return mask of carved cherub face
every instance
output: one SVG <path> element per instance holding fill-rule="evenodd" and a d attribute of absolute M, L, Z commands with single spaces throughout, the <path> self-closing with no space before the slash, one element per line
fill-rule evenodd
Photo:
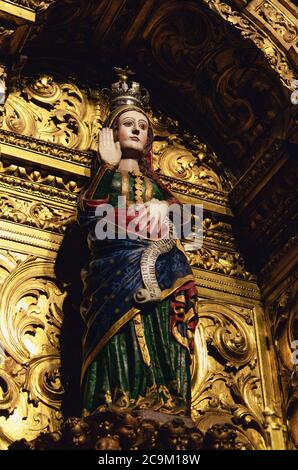
<path fill-rule="evenodd" d="M 120 142 L 122 153 L 122 157 L 127 158 L 132 158 L 136 156 L 136 155 L 140 156 L 144 151 L 148 138 L 148 130 L 149 124 L 147 119 L 145 115 L 140 112 L 134 110 L 125 112 L 119 116 L 117 128 L 115 134 L 116 139 Z"/>
<path fill-rule="evenodd" d="M 82 447 L 87 444 L 90 437 L 90 433 L 91 431 L 89 425 L 82 418 L 78 418 L 74 417 L 69 419 L 68 422 L 66 437 L 71 442 L 73 446 L 78 447 Z"/>

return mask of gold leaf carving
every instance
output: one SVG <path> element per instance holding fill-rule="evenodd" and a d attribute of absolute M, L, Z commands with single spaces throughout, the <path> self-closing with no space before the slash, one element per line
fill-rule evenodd
<path fill-rule="evenodd" d="M 253 326 L 251 321 L 247 321 L 250 316 L 248 309 L 231 307 L 230 305 L 200 300 L 198 304 L 198 311 L 200 320 L 195 337 L 195 362 L 192 374 L 192 415 L 201 429 L 205 431 L 212 426 L 229 422 L 237 426 L 238 432 L 242 433 L 244 440 L 248 440 L 253 449 L 266 449 L 267 441 L 263 412 L 264 406 Z"/>
<path fill-rule="evenodd" d="M 271 66 L 279 75 L 285 86 L 289 88 L 292 81 L 295 77 L 294 72 L 289 64 L 286 55 L 258 28 L 254 24 L 253 20 L 241 13 L 232 9 L 232 7 L 226 3 L 219 0 L 204 0 L 208 7 L 219 14 L 224 19 L 230 23 L 236 28 L 240 30 L 241 34 L 246 38 L 251 40 L 260 49 L 261 49 L 267 58 Z"/>
<path fill-rule="evenodd" d="M 16 439 L 25 437 L 29 440 L 34 439 L 40 432 L 58 429 L 61 418 L 60 408 L 63 390 L 60 380 L 59 335 L 62 319 L 62 305 L 64 296 L 53 282 L 54 276 L 53 263 L 30 256 L 11 253 L 1 250 L 0 259 L 2 284 L 0 290 L 1 299 L 0 340 L 3 350 L 3 355 L 0 367 L 0 425 L 2 429 L 0 437 L 0 448 L 5 448 Z"/>
<path fill-rule="evenodd" d="M 19 388 L 17 384 L 13 378 L 12 378 L 11 374 L 0 368 L 0 410 L 4 410 L 11 414 L 16 408 L 19 395 Z"/>
<path fill-rule="evenodd" d="M 9 95 L 6 105 L 6 117 L 2 129 L 18 133 L 73 149 L 83 150 L 96 149 L 96 141 L 101 121 L 101 109 L 100 94 L 96 95 L 96 104 L 87 98 L 87 93 L 81 90 L 72 83 L 56 83 L 51 76 L 43 75 L 31 82 L 24 80 L 20 89 L 16 89 Z"/>
<path fill-rule="evenodd" d="M 267 0 L 266 0 L 255 10 L 266 22 L 270 24 L 273 29 L 287 42 L 293 42 L 297 37 L 297 26 L 278 9 L 274 4 Z"/>
<path fill-rule="evenodd" d="M 83 186 L 78 186 L 78 182 L 58 176 L 54 175 L 48 174 L 48 171 L 40 169 L 32 168 L 28 166 L 25 167 L 14 164 L 12 164 L 8 161 L 1 160 L 0 163 L 0 174 L 5 175 L 13 176 L 12 180 L 16 181 L 16 178 L 21 178 L 25 180 L 29 181 L 33 183 L 37 183 L 34 188 L 35 189 L 41 185 L 45 185 L 54 187 L 68 191 L 72 193 L 79 193 Z M 76 200 L 76 197 L 73 199 Z"/>
<path fill-rule="evenodd" d="M 33 138 L 16 133 L 0 130 L 1 141 L 8 144 L 31 150 L 38 153 L 50 155 L 59 160 L 64 161 L 68 161 L 85 166 L 89 166 L 91 164 L 92 156 L 86 152 L 82 152 L 77 150 L 69 149 L 47 142 L 39 141 Z"/>
<path fill-rule="evenodd" d="M 222 190 L 220 179 L 216 173 L 206 165 L 200 164 L 199 160 L 192 152 L 181 145 L 174 145 L 168 146 L 164 149 L 160 150 L 159 163 L 160 170 L 164 175 L 179 179 L 180 180 L 218 190 Z"/>
<path fill-rule="evenodd" d="M 0 64 L 0 81 L 1 93 L 4 93 L 4 97 L 3 95 L 2 98 L 0 105 L 0 128 L 2 127 L 4 116 L 4 105 L 6 97 L 7 85 L 6 80 L 7 82 L 7 71 L 6 67 L 2 64 Z M 0 153 L 1 155 L 1 151 L 0 149 Z"/>
<path fill-rule="evenodd" d="M 28 391 L 29 399 L 37 405 L 41 402 L 50 407 L 60 409 L 60 399 L 62 399 L 63 391 L 64 391 L 61 383 L 60 370 L 60 357 L 58 356 L 51 355 L 50 364 L 48 356 L 43 357 L 41 356 L 31 361 L 26 381 L 23 388 Z"/>
<path fill-rule="evenodd" d="M 244 261 L 239 253 L 232 252 L 221 252 L 217 250 L 209 248 L 202 248 L 194 252 L 186 250 L 188 259 L 191 266 L 196 267 L 210 271 L 218 272 L 223 274 L 232 276 L 237 278 L 241 278 L 247 280 L 255 280 L 255 276 L 246 270 L 244 265 Z"/>
<path fill-rule="evenodd" d="M 52 331 L 56 332 L 61 323 L 61 312 L 57 307 L 63 299 L 63 297 L 55 285 L 51 281 L 41 278 L 47 275 L 54 277 L 52 262 L 39 261 L 32 257 L 32 258 L 20 263 L 5 280 L 1 288 L 2 308 L 2 315 L 0 321 L 0 333 L 1 343 L 6 351 L 20 364 L 26 363 L 30 359 L 38 355 L 50 352 L 57 349 L 57 337 Z M 47 328 L 48 318 L 52 320 Z"/>
<path fill-rule="evenodd" d="M 17 5 L 26 7 L 32 9 L 36 11 L 42 11 L 46 9 L 57 0 L 11 0 L 11 2 L 17 4 Z"/>
<path fill-rule="evenodd" d="M 48 206 L 43 203 L 31 201 L 26 201 L 13 198 L 7 195 L 0 194 L 0 216 L 4 219 L 33 226 L 40 228 L 62 233 L 65 231 L 67 224 L 73 222 L 75 216 L 73 212 L 66 211 L 62 209 L 59 209 Z"/>
<path fill-rule="evenodd" d="M 252 360 L 254 355 L 253 342 L 253 337 L 251 332 L 247 325 L 246 321 L 238 314 L 224 306 L 215 306 L 213 310 L 212 305 L 207 306 L 202 303 L 198 305 L 202 323 L 204 318 L 208 319 L 208 326 L 206 326 L 204 332 L 207 343 L 217 350 L 220 355 L 226 361 L 226 366 L 238 368 L 249 363 L 253 366 Z"/>

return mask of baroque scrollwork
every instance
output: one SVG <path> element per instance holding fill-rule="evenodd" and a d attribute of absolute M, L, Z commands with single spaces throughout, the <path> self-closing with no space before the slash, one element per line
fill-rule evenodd
<path fill-rule="evenodd" d="M 238 432 L 242 433 L 244 439 L 247 439 L 251 447 L 257 449 L 266 448 L 266 440 L 265 423 L 262 411 L 264 406 L 253 326 L 250 313 L 247 309 L 237 309 L 224 305 L 199 301 L 200 324 L 196 334 L 196 361 L 193 373 L 193 398 L 192 403 L 193 417 L 200 429 L 204 432 L 213 426 L 229 422 L 238 428 Z"/>
<path fill-rule="evenodd" d="M 163 175 L 170 176 L 181 181 L 186 181 L 190 183 L 213 189 L 220 190 L 222 189 L 220 178 L 208 165 L 200 162 L 200 157 L 203 159 L 205 155 L 203 149 L 198 149 L 197 154 L 191 151 L 184 146 L 177 144 L 167 145 L 161 142 L 157 142 L 154 147 L 155 151 L 155 159 L 159 161 L 156 165 L 160 170 Z M 206 145 L 204 149 L 206 153 Z"/>
<path fill-rule="evenodd" d="M 90 418 L 74 418 L 66 422 L 60 434 L 61 415 L 59 409 L 63 391 L 60 378 L 59 335 L 63 295 L 56 287 L 51 262 L 1 250 L 0 255 L 0 280 L 5 309 L 0 324 L 0 342 L 7 341 L 0 353 L 0 427 L 6 430 L 0 435 L 0 447 L 5 448 L 15 439 L 24 437 L 35 442 L 27 447 L 44 448 L 47 444 L 57 449 L 63 443 L 70 448 L 118 449 L 123 448 L 155 448 L 160 441 L 168 448 L 181 450 L 185 448 L 198 449 L 202 445 L 210 449 L 262 449 L 270 445 L 265 429 L 276 423 L 274 411 L 265 408 L 259 354 L 257 350 L 255 324 L 261 320 L 254 318 L 250 308 L 200 301 L 200 324 L 196 334 L 197 364 L 193 372 L 194 382 L 193 416 L 198 427 L 190 432 L 185 430 L 185 423 L 178 421 L 162 427 L 134 417 L 103 415 L 103 422 L 92 424 Z M 0 206 L 5 220 L 35 227 L 46 232 L 63 233 L 64 229 L 73 219 L 73 205 L 94 156 L 88 151 L 97 149 L 97 132 L 105 118 L 105 103 L 96 91 L 79 87 L 77 83 L 57 82 L 53 77 L 43 74 L 34 79 L 25 79 L 11 92 L 6 107 L 6 119 L 0 137 L 5 144 L 25 149 L 59 160 L 60 169 L 65 161 L 74 163 L 71 177 L 64 177 L 68 171 L 45 171 L 28 163 L 16 164 L 2 159 L 0 171 L 0 180 L 6 193 L 0 197 Z M 152 46 L 155 63 L 151 70 L 160 67 L 159 75 L 167 75 L 166 82 L 197 104 L 201 114 L 219 129 L 218 142 L 223 140 L 235 168 L 240 167 L 252 148 L 256 148 L 283 107 L 278 88 L 273 86 L 265 63 L 252 58 L 256 52 L 249 45 L 242 56 L 240 42 L 235 47 L 230 35 L 224 47 L 225 28 L 214 22 L 209 10 L 193 4 L 185 15 L 179 16 L 184 7 L 178 4 L 177 22 L 172 21 L 170 1 L 154 25 Z M 256 289 L 255 278 L 246 268 L 243 258 L 236 250 L 230 220 L 228 193 L 237 179 L 219 162 L 215 153 L 193 135 L 178 135 L 178 123 L 169 118 L 152 116 L 152 124 L 158 138 L 154 144 L 154 164 L 167 186 L 177 193 L 211 202 L 210 207 L 226 217 L 204 219 L 205 246 L 196 253 L 188 252 L 190 263 L 199 272 L 207 271 L 206 276 L 217 277 L 218 284 L 229 281 L 228 295 L 239 295 L 235 305 L 241 304 L 249 289 L 235 293 L 229 286 L 246 284 Z M 252 40 L 267 56 L 287 87 L 293 75 L 285 56 L 243 13 L 235 12 L 226 2 L 204 0 L 210 8 L 241 31 L 243 36 Z M 294 443 L 297 424 L 297 372 L 290 364 L 289 338 L 293 339 L 294 319 L 289 329 L 282 314 L 276 330 L 286 377 L 284 384 L 287 411 Z M 234 203 L 239 204 L 254 186 L 259 175 L 271 168 L 272 160 L 280 156 L 278 148 L 258 160 L 258 164 L 245 183 L 234 190 Z M 66 0 L 61 8 L 71 6 L 71 18 L 62 17 L 62 26 L 78 41 L 87 41 L 86 28 L 74 28 L 75 20 L 92 11 L 92 1 L 85 10 L 81 2 Z M 279 16 L 275 26 L 285 41 L 293 40 L 294 30 Z M 40 11 L 47 8 L 54 1 L 21 0 L 14 2 Z M 272 25 L 273 12 L 267 9 L 263 14 Z M 162 31 L 163 13 L 171 19 Z M 96 430 L 97 439 L 90 444 L 91 428 Z M 254 109 L 254 103 L 268 103 L 262 110 Z M 40 431 L 53 431 L 49 438 L 44 434 L 35 440 Z M 80 179 L 75 175 L 76 167 L 81 169 Z M 131 439 L 127 438 L 127 428 L 133 431 Z M 18 191 L 16 197 L 12 197 L 12 187 Z M 134 10 L 136 18 L 141 1 Z M 99 7 L 95 23 L 102 13 Z M 34 191 L 34 202 L 28 195 Z M 189 79 L 184 88 L 184 77 Z M 199 93 L 202 84 L 207 87 Z"/>
<path fill-rule="evenodd" d="M 138 53 L 140 65 L 146 60 L 155 65 L 154 69 L 155 79 L 179 91 L 192 113 L 201 117 L 201 122 L 197 123 L 197 127 L 209 127 L 205 120 L 210 118 L 210 126 L 216 128 L 216 135 L 212 136 L 210 141 L 222 140 L 225 144 L 218 153 L 226 152 L 226 159 L 235 176 L 240 176 L 249 165 L 247 161 L 252 159 L 251 149 L 261 137 L 267 134 L 288 100 L 285 89 L 274 86 L 276 78 L 260 52 L 248 47 L 247 43 L 236 30 L 231 29 L 215 15 L 210 14 L 207 6 L 191 3 L 186 10 L 181 3 L 173 2 L 157 14 L 146 31 L 146 39 L 150 42 L 145 52 L 143 46 Z M 224 38 L 228 36 L 230 40 L 226 44 Z M 230 175 L 227 179 L 234 183 Z M 181 115 L 186 110 L 180 109 Z M 210 135 L 208 128 L 204 131 Z M 292 73 L 287 80 L 291 81 Z M 203 167 L 206 162 L 201 161 Z M 227 9 L 231 7 L 224 4 Z M 191 115 L 188 120 L 192 122 Z"/>
<path fill-rule="evenodd" d="M 44 75 L 39 77 L 34 81 L 25 81 L 21 87 L 10 94 L 6 107 L 6 118 L 3 128 L 5 141 L 20 144 L 17 134 L 33 137 L 36 141 L 22 140 L 23 145 L 33 150 L 42 150 L 37 140 L 42 140 L 71 149 L 82 151 L 97 150 L 97 133 L 105 114 L 105 103 L 98 93 L 96 96 L 97 100 L 96 105 L 89 101 L 86 94 L 71 83 L 57 84 L 52 77 Z M 218 172 L 220 165 L 216 156 L 195 136 L 188 134 L 181 136 L 171 133 L 175 128 L 175 123 L 169 119 L 161 119 L 152 115 L 151 117 L 153 126 L 160 140 L 154 143 L 155 156 L 154 154 L 155 168 L 164 175 L 212 190 L 220 191 L 228 186 L 228 179 L 223 171 Z M 81 157 L 73 160 L 82 163 L 90 163 L 90 157 Z M 33 177 L 40 180 L 40 176 L 34 173 Z M 67 159 L 71 159 L 71 153 Z"/>
<path fill-rule="evenodd" d="M 58 84 L 51 76 L 42 75 L 34 80 L 23 80 L 21 87 L 10 94 L 6 106 L 6 117 L 3 129 L 57 144 L 72 149 L 84 150 L 96 149 L 96 139 L 101 120 L 101 104 L 88 100 L 87 93 L 80 89 L 75 84 L 67 83 Z"/>
<path fill-rule="evenodd" d="M 64 296 L 53 282 L 54 277 L 53 264 L 47 261 L 28 256 L 1 250 L 0 258 L 2 313 L 0 321 L 0 340 L 2 348 L 2 358 L 0 368 L 0 383 L 1 387 L 0 414 L 1 435 L 0 448 L 5 448 L 19 436 L 26 435 L 29 440 L 34 439 L 41 431 L 58 429 L 61 420 L 60 403 L 63 391 L 60 380 L 59 337 L 59 332 L 62 320 L 61 312 Z"/>
<path fill-rule="evenodd" d="M 226 3 L 219 0 L 204 0 L 208 7 L 219 14 L 223 19 L 227 21 L 240 31 L 244 37 L 253 41 L 258 48 L 260 48 L 268 60 L 271 66 L 279 75 L 282 81 L 286 87 L 290 88 L 291 81 L 295 78 L 294 73 L 289 63 L 285 54 L 264 34 L 262 34 L 261 30 L 255 26 L 254 22 L 247 16 L 237 11 L 233 10 L 231 6 Z"/>
<path fill-rule="evenodd" d="M 251 328 L 248 328 L 246 319 L 241 318 L 241 312 L 236 313 L 231 309 L 224 306 L 216 306 L 212 309 L 212 305 L 206 305 L 202 303 L 198 306 L 201 313 L 202 324 L 205 324 L 204 333 L 205 339 L 208 345 L 212 346 L 217 352 L 226 362 L 226 367 L 238 369 L 242 366 L 249 365 L 251 368 L 255 367 L 254 359 L 253 338 Z"/>

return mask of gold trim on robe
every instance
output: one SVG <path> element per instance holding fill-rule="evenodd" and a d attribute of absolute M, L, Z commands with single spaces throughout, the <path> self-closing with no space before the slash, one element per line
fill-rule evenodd
<path fill-rule="evenodd" d="M 88 368 L 93 361 L 101 350 L 116 333 L 129 321 L 136 315 L 140 313 L 140 309 L 133 307 L 125 313 L 109 330 L 102 338 L 100 342 L 96 346 L 86 359 L 82 367 L 81 382 L 82 383 L 85 374 Z M 164 300 L 167 297 L 173 293 L 176 289 L 180 287 L 187 282 L 195 280 L 192 274 L 188 275 L 176 280 L 174 284 L 169 288 L 164 290 L 161 292 L 160 301 Z"/>

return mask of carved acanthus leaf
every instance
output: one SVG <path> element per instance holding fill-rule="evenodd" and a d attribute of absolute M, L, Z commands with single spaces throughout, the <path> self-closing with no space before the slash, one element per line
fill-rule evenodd
<path fill-rule="evenodd" d="M 30 256 L 11 253 L 0 250 L 0 270 L 2 282 L 0 286 L 1 303 L 0 338 L 3 354 L 0 366 L 0 424 L 1 428 L 0 449 L 6 448 L 13 441 L 24 436 L 29 440 L 34 439 L 41 432 L 52 429 L 58 429 L 61 418 L 60 408 L 63 390 L 60 379 L 59 336 L 62 320 L 62 306 L 65 295 L 57 287 L 54 283 L 54 269 L 53 262 L 47 261 Z"/>
<path fill-rule="evenodd" d="M 255 275 L 249 272 L 245 268 L 243 257 L 239 253 L 231 252 L 222 252 L 218 250 L 202 247 L 195 252 L 187 251 L 187 256 L 191 266 L 212 271 L 247 280 L 255 280 Z"/>
<path fill-rule="evenodd" d="M 75 215 L 74 212 L 67 211 L 49 206 L 41 202 L 27 201 L 16 199 L 4 194 L 0 194 L 0 216 L 4 219 L 40 228 L 50 230 L 54 232 L 63 233 L 66 229 L 67 225 L 72 223 L 75 219 Z"/>
<path fill-rule="evenodd" d="M 96 150 L 98 133 L 101 122 L 101 109 L 100 102 L 95 103 L 87 98 L 87 92 L 82 91 L 75 85 L 71 83 L 57 83 L 51 76 L 42 75 L 33 81 L 23 79 L 21 87 L 13 91 L 9 96 L 6 105 L 6 116 L 3 129 L 57 144 L 71 149 L 86 150 Z M 96 99 L 100 99 L 99 94 Z"/>

